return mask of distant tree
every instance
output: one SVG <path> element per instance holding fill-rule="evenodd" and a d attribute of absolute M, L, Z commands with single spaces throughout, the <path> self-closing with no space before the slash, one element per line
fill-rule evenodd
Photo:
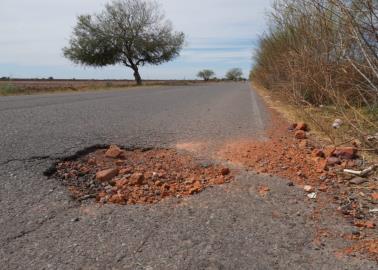
<path fill-rule="evenodd" d="M 88 66 L 101 67 L 109 65 L 122 64 L 134 71 L 134 77 L 138 85 L 143 83 L 139 71 L 139 67 L 148 64 L 157 65 L 169 61 L 178 56 L 184 44 L 184 33 L 173 31 L 172 24 L 165 17 L 161 11 L 160 7 L 155 1 L 139 0 L 116 0 L 106 6 L 104 11 L 98 14 L 90 15 L 82 15 L 78 17 L 78 21 L 68 46 L 63 49 L 64 55 L 66 57 L 75 63 Z"/>
<path fill-rule="evenodd" d="M 199 72 L 198 71 L 197 77 L 204 79 L 206 81 L 210 80 L 215 75 L 214 71 L 208 69 L 204 69 L 206 70 L 203 70 Z"/>
<path fill-rule="evenodd" d="M 47 78 L 49 79 L 47 80 L 53 80 L 55 79 L 51 76 Z"/>
<path fill-rule="evenodd" d="M 243 75 L 243 73 L 241 69 L 239 68 L 234 68 L 230 70 L 229 70 L 226 75 L 226 79 L 231 80 L 238 81 L 236 80 L 241 80 Z"/>

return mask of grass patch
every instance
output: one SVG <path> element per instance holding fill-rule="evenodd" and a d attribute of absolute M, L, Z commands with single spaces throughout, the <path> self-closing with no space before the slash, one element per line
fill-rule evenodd
<path fill-rule="evenodd" d="M 4 84 L 0 84 L 0 95 L 5 95 L 3 96 L 12 95 L 18 94 L 22 92 L 22 89 L 18 87 L 10 82 Z"/>

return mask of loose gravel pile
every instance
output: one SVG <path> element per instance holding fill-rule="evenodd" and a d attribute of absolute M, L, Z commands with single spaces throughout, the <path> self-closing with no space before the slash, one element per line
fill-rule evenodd
<path fill-rule="evenodd" d="M 101 149 L 72 161 L 63 161 L 57 164 L 55 177 L 68 187 L 73 197 L 79 200 L 94 198 L 101 203 L 128 204 L 154 204 L 168 197 L 178 197 L 189 196 L 198 193 L 211 186 L 223 184 L 232 180 L 230 169 L 221 166 L 197 161 L 191 155 L 170 149 L 135 150 L 131 151 L 121 149 L 114 145 L 107 149 Z"/>

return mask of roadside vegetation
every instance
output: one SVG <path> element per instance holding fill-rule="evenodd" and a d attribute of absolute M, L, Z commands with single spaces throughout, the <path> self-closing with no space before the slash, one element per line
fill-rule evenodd
<path fill-rule="evenodd" d="M 377 152 L 378 146 L 377 134 L 378 130 L 378 2 L 374 0 L 279 0 L 274 3 L 273 10 L 269 17 L 270 28 L 268 32 L 261 37 L 259 47 L 255 55 L 255 65 L 251 73 L 251 78 L 255 83 L 268 91 L 269 95 L 279 99 L 293 108 L 302 120 L 311 121 L 314 127 L 328 137 L 332 143 L 339 144 L 353 142 L 366 152 Z M 337 126 L 335 120 L 340 120 Z"/>
<path fill-rule="evenodd" d="M 226 74 L 226 78 L 227 80 L 238 81 L 243 80 L 243 73 L 241 69 L 239 68 L 232 68 L 234 69 L 230 69 Z"/>
<path fill-rule="evenodd" d="M 203 70 L 199 72 L 198 71 L 197 77 L 203 79 L 204 81 L 208 81 L 215 78 L 215 72 L 213 70 L 205 69 Z"/>

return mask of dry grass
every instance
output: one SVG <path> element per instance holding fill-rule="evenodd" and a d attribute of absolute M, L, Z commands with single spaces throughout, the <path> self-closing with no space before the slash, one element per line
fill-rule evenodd
<path fill-rule="evenodd" d="M 317 108 L 313 106 L 303 106 L 299 107 L 290 103 L 283 97 L 275 94 L 259 84 L 253 81 L 253 87 L 270 107 L 279 112 L 290 122 L 295 123 L 301 121 L 309 124 L 311 128 L 311 132 L 320 144 L 325 145 L 350 145 L 355 139 L 355 133 L 347 125 L 343 125 L 340 129 L 333 129 L 332 124 L 339 115 L 337 109 L 331 106 L 327 107 Z M 360 154 L 363 159 L 378 162 L 378 157 L 372 149 L 366 149 L 360 146 Z"/>
<path fill-rule="evenodd" d="M 269 95 L 273 96 L 286 103 L 286 107 L 294 112 L 299 111 L 296 115 L 310 123 L 335 145 L 357 138 L 361 143 L 363 148 L 369 151 L 378 151 L 378 143 L 367 139 L 378 131 L 378 2 L 371 0 L 358 0 L 354 1 L 340 0 L 276 0 L 270 19 L 270 31 L 261 38 L 260 45 L 255 58 L 256 64 L 251 74 L 251 78 L 257 83 L 270 91 Z M 344 123 L 340 129 L 333 129 L 332 124 L 335 119 L 341 119 Z"/>
<path fill-rule="evenodd" d="M 19 95 L 28 95 L 44 93 L 71 92 L 86 91 L 107 90 L 125 88 L 133 88 L 138 87 L 134 81 L 128 80 L 52 80 L 0 80 L 0 96 Z M 178 85 L 185 85 L 197 83 L 204 83 L 192 80 L 148 80 L 150 81 L 145 81 L 143 86 Z"/>

